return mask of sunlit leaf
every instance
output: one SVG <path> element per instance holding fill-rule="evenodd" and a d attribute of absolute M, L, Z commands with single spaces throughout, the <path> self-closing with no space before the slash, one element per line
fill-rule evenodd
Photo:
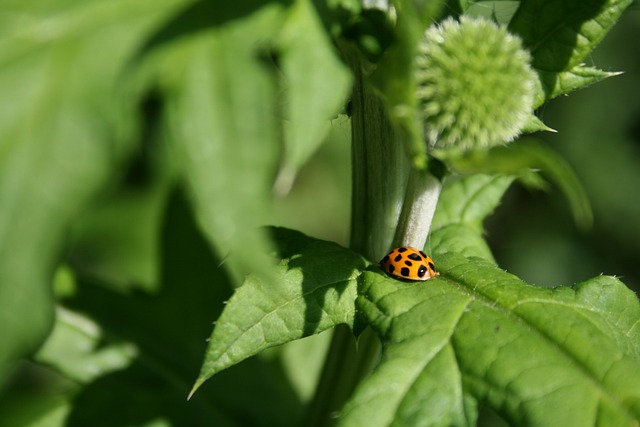
<path fill-rule="evenodd" d="M 530 286 L 486 261 L 449 253 L 439 258 L 440 277 L 425 283 L 406 284 L 374 272 L 367 272 L 361 277 L 357 304 L 383 341 L 382 361 L 369 378 L 362 383 L 342 414 L 341 426 L 366 424 L 371 426 L 412 425 L 418 418 L 422 425 L 475 425 L 475 409 L 478 403 L 486 405 L 513 425 L 632 425 L 640 416 L 640 385 L 636 379 L 640 374 L 640 330 L 636 326 L 640 320 L 640 305 L 632 292 L 616 279 L 602 276 L 569 288 L 546 289 Z"/>
<path fill-rule="evenodd" d="M 53 331 L 36 355 L 36 360 L 54 367 L 67 378 L 81 384 L 85 384 L 100 377 L 129 366 L 138 354 L 138 350 L 132 342 L 115 342 L 105 345 L 104 332 L 100 326 L 88 317 L 59 306 L 56 311 L 56 321 Z"/>
<path fill-rule="evenodd" d="M 499 205 L 503 195 L 513 180 L 513 177 L 502 175 L 487 175 L 477 174 L 472 176 L 458 179 L 453 178 L 447 182 L 440 197 L 433 223 L 434 230 L 453 224 L 464 223 L 481 232 L 483 220 Z"/>

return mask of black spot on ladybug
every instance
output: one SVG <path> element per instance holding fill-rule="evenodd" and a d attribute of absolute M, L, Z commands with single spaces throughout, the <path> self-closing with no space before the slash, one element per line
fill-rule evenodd
<path fill-rule="evenodd" d="M 410 266 L 414 265 L 413 264 L 411 261 L 407 260 L 404 261 L 405 265 Z"/>
<path fill-rule="evenodd" d="M 419 251 L 419 252 L 422 256 L 425 260 L 427 257 L 427 256 L 423 251 Z"/>
<path fill-rule="evenodd" d="M 421 265 L 418 270 L 417 274 L 420 278 L 424 277 L 427 271 L 427 268 L 423 265 Z"/>
<path fill-rule="evenodd" d="M 380 262 L 380 264 L 384 264 L 384 263 L 388 262 L 389 258 L 389 255 L 385 255 L 385 256 Z"/>
<path fill-rule="evenodd" d="M 400 254 L 398 254 L 394 259 L 395 262 L 398 262 L 402 260 L 403 256 Z"/>
<path fill-rule="evenodd" d="M 390 274 L 394 274 L 393 273 L 395 269 L 394 265 L 390 264 L 388 267 L 388 271 Z"/>
<path fill-rule="evenodd" d="M 404 268 L 401 268 L 400 272 L 402 276 L 408 277 L 410 273 L 410 269 L 406 267 L 402 267 Z"/>
<path fill-rule="evenodd" d="M 408 251 L 407 250 L 409 249 L 405 247 L 401 247 L 396 250 L 401 253 Z"/>
<path fill-rule="evenodd" d="M 416 253 L 412 253 L 408 255 L 408 258 L 414 261 L 419 261 L 421 260 L 420 256 Z"/>
<path fill-rule="evenodd" d="M 435 270 L 435 265 L 431 262 L 429 262 L 429 265 L 430 269 Z"/>

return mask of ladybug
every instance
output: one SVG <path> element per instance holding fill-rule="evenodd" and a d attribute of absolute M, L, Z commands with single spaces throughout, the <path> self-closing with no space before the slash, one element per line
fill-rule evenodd
<path fill-rule="evenodd" d="M 411 247 L 398 247 L 390 252 L 381 260 L 379 264 L 383 271 L 393 276 L 405 279 L 417 281 L 425 281 L 440 275 L 435 270 L 435 266 L 431 258 L 421 251 Z"/>

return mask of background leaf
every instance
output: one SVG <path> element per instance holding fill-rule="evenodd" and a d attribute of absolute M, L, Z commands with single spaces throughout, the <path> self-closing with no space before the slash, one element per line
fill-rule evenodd
<path fill-rule="evenodd" d="M 522 38 L 524 46 L 530 50 L 533 57 L 532 65 L 540 74 L 543 96 L 538 95 L 537 99 L 549 99 L 557 95 L 557 90 L 563 86 L 568 90 L 576 89 L 578 85 L 583 86 L 592 83 L 596 73 L 591 72 L 591 78 L 577 78 L 582 74 L 579 68 L 586 57 L 600 42 L 617 21 L 625 9 L 631 4 L 633 0 L 598 0 L 558 2 L 547 0 L 523 0 L 509 24 L 509 30 Z M 563 74 L 571 71 L 570 75 Z M 572 83 L 567 85 L 567 80 Z M 537 105 L 542 104 L 538 100 Z"/>
<path fill-rule="evenodd" d="M 569 70 L 581 63 L 584 59 L 600 42 L 617 21 L 624 10 L 631 4 L 633 0 L 600 0 L 557 2 L 546 0 L 522 0 L 518 10 L 509 24 L 509 29 L 521 37 L 525 46 L 529 48 L 533 56 L 533 66 L 538 70 L 560 72 Z"/>
<path fill-rule="evenodd" d="M 199 370 L 211 323 L 223 309 L 222 301 L 228 298 L 232 290 L 229 281 L 196 225 L 183 194 L 179 192 L 171 196 L 163 222 L 161 279 L 158 289 L 152 294 L 139 291 L 125 293 L 89 277 L 77 277 L 78 289 L 73 295 L 64 299 L 64 306 L 53 333 L 35 357 L 36 361 L 51 368 L 59 377 L 42 396 L 32 393 L 11 393 L 11 400 L 0 399 L 0 420 L 14 420 L 21 417 L 37 419 L 63 411 L 64 425 L 153 425 L 160 418 L 171 424 L 209 425 L 213 422 L 223 425 L 255 425 L 261 423 L 283 426 L 302 414 L 299 397 L 291 386 L 279 360 L 273 357 L 254 358 L 243 365 L 243 369 L 221 373 L 203 387 L 191 401 L 185 401 L 192 381 Z M 251 401 L 254 411 L 247 411 L 242 402 Z M 264 395 L 274 396 L 279 405 L 263 399 Z M 124 409 L 113 413 L 114 402 Z M 61 397 L 48 406 L 52 395 Z"/>
<path fill-rule="evenodd" d="M 282 22 L 282 12 L 277 4 L 267 4 L 217 31 L 200 34 L 176 51 L 165 78 L 169 97 L 167 114 L 171 130 L 172 144 L 181 157 L 182 170 L 193 193 L 199 222 L 219 252 L 228 258 L 227 265 L 238 284 L 243 275 L 250 271 L 264 271 L 268 262 L 262 254 L 267 252 L 267 239 L 256 228 L 268 218 L 271 187 L 270 183 L 276 171 L 278 146 L 275 112 L 276 85 L 274 80 L 257 55 L 255 43 L 263 37 L 270 38 Z M 243 248 L 252 248 L 250 253 Z"/>
<path fill-rule="evenodd" d="M 427 250 L 431 253 L 431 248 L 435 248 L 437 252 L 436 261 L 439 254 L 450 251 L 468 256 L 476 256 L 493 261 L 493 256 L 483 237 L 483 221 L 498 205 L 504 193 L 513 181 L 513 177 L 502 175 L 485 175 L 477 174 L 472 176 L 455 179 L 449 179 L 446 183 L 440 197 L 432 225 L 432 230 Z"/>
<path fill-rule="evenodd" d="M 304 0 L 297 0 L 291 9 L 278 38 L 277 47 L 281 56 L 280 64 L 285 75 L 286 117 L 290 120 L 285 125 L 285 149 L 283 163 L 274 186 L 277 193 L 283 195 L 289 192 L 294 179 L 300 168 L 316 150 L 329 131 L 329 119 L 334 117 L 343 107 L 351 85 L 351 73 L 341 61 L 327 36 L 311 3 Z"/>
<path fill-rule="evenodd" d="M 217 250 L 229 258 L 226 262 L 237 282 L 249 271 L 265 274 L 268 262 L 261 254 L 268 252 L 268 238 L 255 229 L 272 219 L 271 205 L 272 187 L 280 196 L 288 193 L 299 168 L 317 148 L 327 134 L 329 121 L 342 108 L 350 83 L 350 73 L 337 57 L 311 4 L 304 0 L 290 4 L 253 2 L 240 9 L 229 6 L 196 3 L 158 32 L 143 52 L 152 64 L 162 64 L 160 76 L 161 88 L 169 97 L 168 118 L 171 128 L 172 143 L 181 156 L 182 167 L 193 193 L 200 221 Z M 209 16 L 197 26 L 191 28 L 186 25 L 193 16 Z M 207 20 L 214 31 L 201 31 Z M 168 40 L 182 40 L 176 45 L 168 44 Z M 284 151 L 280 144 L 284 135 Z M 283 125 L 283 116 L 290 121 Z"/>
<path fill-rule="evenodd" d="M 172 6 L 172 1 L 160 2 L 152 12 L 138 13 L 146 9 L 144 0 L 126 3 L 76 3 L 31 5 L 15 2 L 4 6 L 0 40 L 0 89 L 6 101 L 0 119 L 0 290 L 0 333 L 4 339 L 0 350 L 0 367 L 7 361 L 33 352 L 47 334 L 53 322 L 53 305 L 51 279 L 62 250 L 65 234 L 72 220 L 99 192 L 114 175 L 113 165 L 120 165 L 131 149 L 132 111 L 121 104 L 122 89 L 118 84 L 118 73 L 134 48 L 134 42 Z M 95 45 L 100 45 L 110 55 L 96 55 Z"/>
<path fill-rule="evenodd" d="M 513 1 L 504 0 L 490 1 L 463 1 L 459 2 L 466 7 L 463 8 L 465 15 L 476 16 L 480 16 L 487 19 L 491 19 L 500 24 L 507 25 L 517 10 L 520 5 L 520 1 L 517 0 Z"/>
<path fill-rule="evenodd" d="M 577 229 L 572 218 L 566 215 L 566 197 L 558 191 L 539 192 L 516 186 L 507 193 L 502 206 L 487 223 L 487 238 L 500 265 L 527 281 L 542 286 L 554 286 L 559 283 L 570 283 L 603 273 L 623 277 L 626 284 L 638 292 L 640 284 L 640 265 L 636 261 L 640 256 L 640 223 L 634 220 L 640 210 L 640 205 L 635 197 L 635 184 L 639 179 L 636 152 L 640 105 L 634 91 L 639 85 L 640 57 L 633 54 L 632 40 L 637 40 L 640 27 L 637 3 L 629 8 L 599 46 L 584 61 L 603 70 L 624 70 L 624 74 L 592 86 L 588 90 L 572 92 L 570 96 L 557 98 L 543 107 L 540 112 L 549 126 L 556 129 L 558 133 L 542 133 L 537 136 L 560 154 L 576 173 L 586 192 L 593 210 L 594 225 L 590 230 Z"/>

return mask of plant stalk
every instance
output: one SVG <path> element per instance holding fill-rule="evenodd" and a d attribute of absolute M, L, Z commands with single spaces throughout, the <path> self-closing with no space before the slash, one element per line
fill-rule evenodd
<path fill-rule="evenodd" d="M 402 246 L 409 246 L 421 249 L 424 249 L 427 240 L 439 197 L 442 187 L 442 182 L 428 170 L 422 170 L 412 169 L 407 187 L 406 195 L 393 242 L 395 247 Z"/>
<path fill-rule="evenodd" d="M 350 55 L 355 74 L 355 80 L 352 98 L 352 211 L 350 247 L 373 261 L 377 261 L 390 249 L 404 200 L 408 175 L 411 165 L 404 151 L 404 146 L 396 134 L 380 98 L 367 88 L 356 55 Z M 368 328 L 358 338 L 357 346 L 352 332 L 347 328 L 337 328 L 334 332 L 320 380 L 304 421 L 305 426 L 322 427 L 334 424 L 340 411 L 359 383 L 371 370 L 379 358 L 380 344 L 376 335 Z"/>
<path fill-rule="evenodd" d="M 349 49 L 344 47 L 343 51 L 351 62 L 355 77 L 351 102 L 352 144 L 352 209 L 350 247 L 375 262 L 381 258 L 392 248 L 392 244 L 403 244 L 424 248 L 441 188 L 441 174 L 432 174 L 433 171 L 414 169 L 405 151 L 407 136 L 396 130 L 392 124 L 382 100 L 367 86 L 357 54 L 350 54 Z M 352 331 L 344 327 L 335 329 L 314 398 L 308 408 L 304 426 L 323 427 L 333 425 L 345 403 L 363 378 L 372 370 L 379 358 L 380 342 L 371 329 L 365 330 L 358 339 L 357 346 Z"/>

